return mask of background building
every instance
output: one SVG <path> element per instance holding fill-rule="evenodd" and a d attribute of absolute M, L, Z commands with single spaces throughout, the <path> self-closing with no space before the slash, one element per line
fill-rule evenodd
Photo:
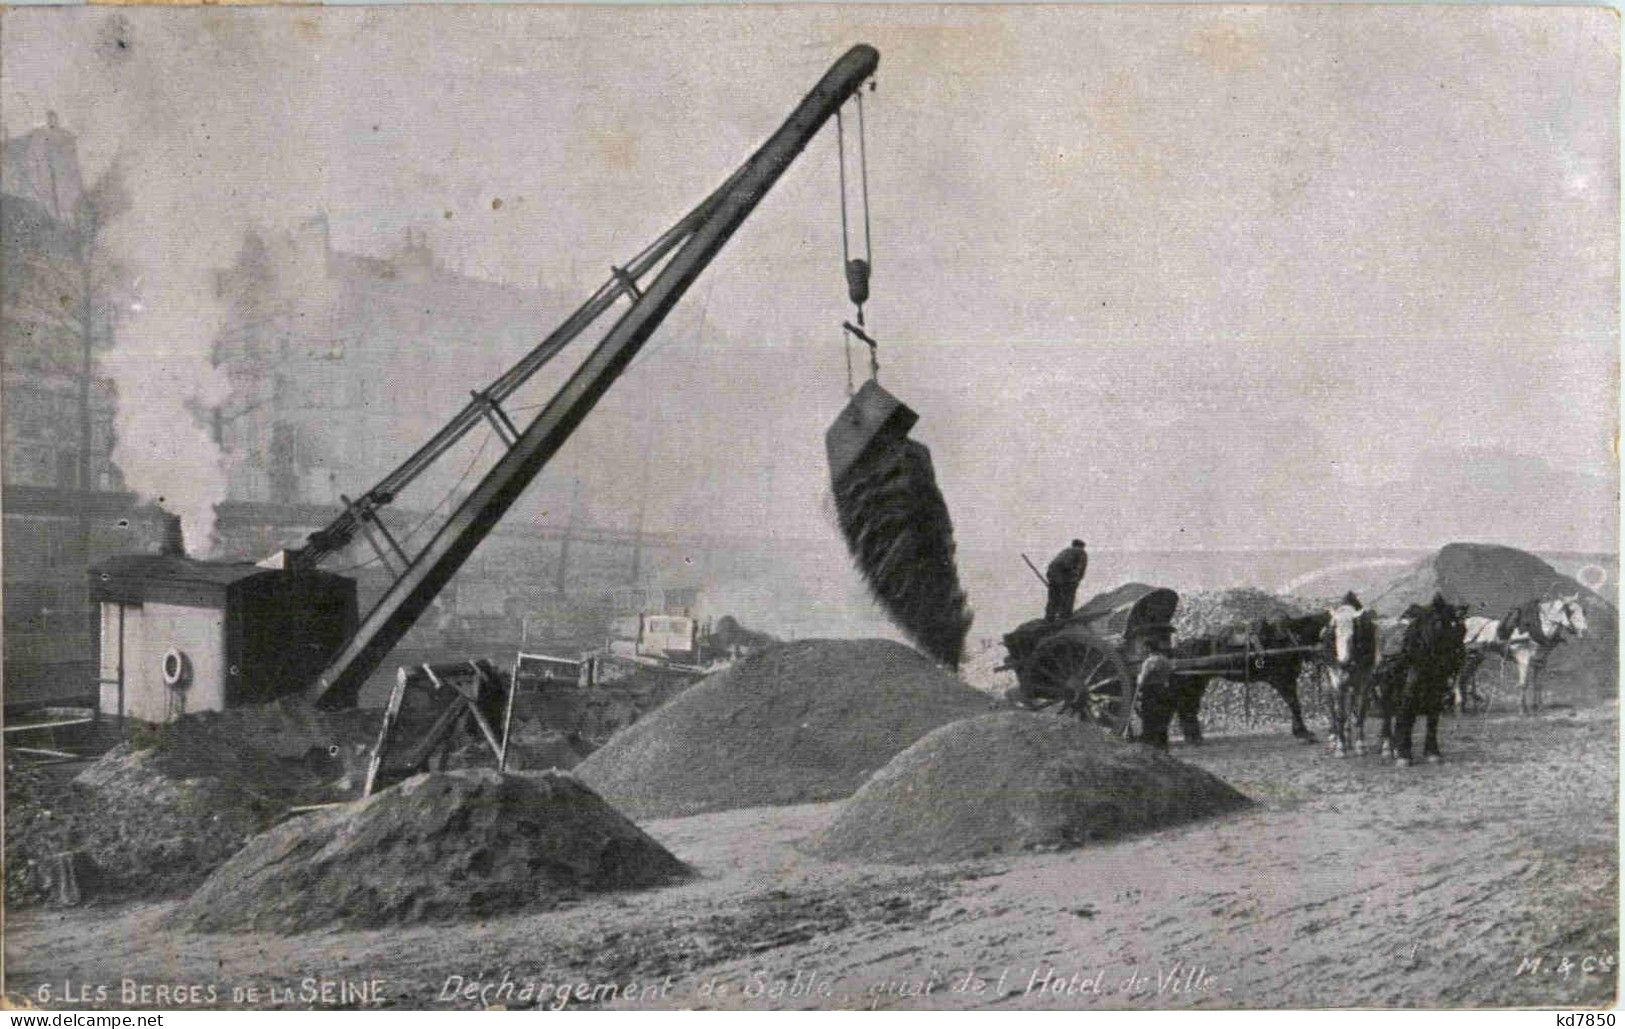
<path fill-rule="evenodd" d="M 409 229 L 397 249 L 383 259 L 334 249 L 325 216 L 319 214 L 282 230 L 249 230 L 231 267 L 217 274 L 217 298 L 226 315 L 213 357 L 231 385 L 229 398 L 213 412 L 215 436 L 226 455 L 229 491 L 216 528 L 220 555 L 253 559 L 301 541 L 340 512 L 344 496 L 359 495 L 399 464 L 467 402 L 470 388 L 483 387 L 536 344 L 579 299 L 472 278 L 439 264 L 425 234 Z M 538 482 L 453 581 L 407 642 L 422 648 L 596 642 L 608 617 L 667 604 L 665 571 L 695 565 L 669 553 L 686 545 L 668 536 L 592 526 L 581 495 L 557 476 Z M 495 457 L 497 441 L 476 430 L 381 515 L 409 551 L 418 548 Z M 364 608 L 390 583 L 384 567 L 363 542 L 325 566 L 358 576 Z"/>
<path fill-rule="evenodd" d="M 467 399 L 467 388 L 485 385 L 539 340 L 578 299 L 476 279 L 439 265 L 424 233 L 413 231 L 384 259 L 333 249 L 324 214 L 282 228 L 246 231 L 236 261 L 215 276 L 223 323 L 212 356 L 231 386 L 224 403 L 202 412 L 226 458 L 228 494 L 219 506 L 213 557 L 254 560 L 301 541 L 339 513 L 342 495 L 362 493 L 438 429 Z M 113 190 L 86 189 L 74 136 L 55 120 L 4 143 L 0 208 L 4 404 L 3 458 L 5 703 L 12 706 L 93 696 L 96 621 L 85 588 L 87 567 L 113 554 L 153 550 L 162 535 L 162 513 L 128 489 L 114 459 L 115 415 L 121 391 L 98 359 L 116 344 L 118 269 L 95 246 Z M 704 542 L 591 525 L 590 500 L 554 477 L 551 496 L 541 483 L 465 567 L 403 646 L 430 652 L 451 648 L 595 644 L 616 615 L 655 609 L 693 604 L 695 577 L 711 564 Z M 422 544 L 495 453 L 451 454 L 384 515 L 411 549 Z M 364 610 L 391 581 L 364 545 L 328 562 L 329 569 L 356 576 Z"/>
<path fill-rule="evenodd" d="M 91 611 L 86 594 L 85 568 L 96 559 L 156 542 L 157 517 L 127 492 L 111 459 L 117 389 L 97 360 L 113 343 L 110 296 L 117 294 L 112 269 L 97 257 L 95 242 L 98 198 L 86 190 L 79 168 L 76 139 L 52 117 L 47 125 L 5 142 L 0 164 L 0 353 L 3 357 L 3 448 L 0 471 L 3 476 L 5 699 L 10 703 L 87 692 L 94 665 Z"/>

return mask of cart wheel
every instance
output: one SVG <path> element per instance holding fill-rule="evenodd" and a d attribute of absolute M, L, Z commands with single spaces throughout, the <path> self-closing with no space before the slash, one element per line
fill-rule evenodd
<path fill-rule="evenodd" d="M 1109 644 L 1084 630 L 1072 629 L 1057 634 L 1041 643 L 1030 658 L 1023 678 L 1035 699 L 1059 701 L 1059 706 L 1085 720 L 1096 722 L 1109 733 L 1125 734 L 1130 724 L 1133 679 L 1125 662 Z"/>

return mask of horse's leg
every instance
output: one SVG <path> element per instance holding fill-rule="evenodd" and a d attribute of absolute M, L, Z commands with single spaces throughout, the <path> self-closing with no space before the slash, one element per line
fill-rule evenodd
<path fill-rule="evenodd" d="M 1415 696 L 1416 684 L 1408 680 L 1401 686 L 1397 706 L 1397 712 L 1393 733 L 1393 750 L 1396 763 L 1402 767 L 1410 765 L 1412 760 L 1412 738 L 1416 713 Z"/>
<path fill-rule="evenodd" d="M 1302 741 L 1312 743 L 1315 739 L 1314 734 L 1305 726 L 1296 686 L 1296 671 L 1294 670 L 1291 679 L 1286 678 L 1283 671 L 1270 680 L 1271 684 L 1287 705 L 1291 716 L 1292 735 Z"/>
<path fill-rule="evenodd" d="M 1349 720 L 1350 706 L 1350 677 L 1346 669 L 1336 670 L 1327 669 L 1325 673 L 1332 687 L 1331 704 L 1331 715 L 1332 731 L 1336 741 L 1335 749 L 1339 756 L 1348 756 L 1351 752 L 1351 740 Z"/>
<path fill-rule="evenodd" d="M 1321 681 L 1320 692 L 1327 696 L 1328 726 L 1327 745 L 1334 753 L 1339 750 L 1341 742 L 1340 698 L 1339 693 L 1340 685 L 1334 672 L 1328 668 L 1320 670 Z"/>
<path fill-rule="evenodd" d="M 1316 677 L 1316 694 L 1327 711 L 1328 723 L 1326 742 L 1328 750 L 1335 752 L 1339 740 L 1338 694 L 1338 683 L 1335 670 L 1330 665 L 1316 665 L 1314 673 Z"/>
<path fill-rule="evenodd" d="M 1544 656 L 1538 650 L 1530 652 L 1528 677 L 1529 675 L 1531 697 L 1534 711 L 1538 713 L 1544 706 L 1542 673 L 1544 662 Z"/>
<path fill-rule="evenodd" d="M 1393 742 L 1393 751 L 1396 764 L 1402 767 L 1409 766 L 1412 762 L 1411 746 L 1415 717 L 1413 713 L 1407 712 L 1397 716 L 1395 720 Z"/>
<path fill-rule="evenodd" d="M 1438 727 L 1440 719 L 1440 712 L 1435 711 L 1427 713 L 1424 747 L 1424 759 L 1431 763 L 1438 763 L 1443 760 L 1438 741 Z"/>
<path fill-rule="evenodd" d="M 1531 713 L 1530 703 L 1531 697 L 1529 692 L 1532 686 L 1530 672 L 1530 652 L 1524 648 L 1520 648 L 1514 652 L 1514 660 L 1518 678 L 1519 700 L 1520 714 L 1527 715 Z"/>
<path fill-rule="evenodd" d="M 1364 756 L 1366 749 L 1364 734 L 1364 724 L 1366 717 L 1371 684 L 1370 674 L 1364 671 L 1357 671 L 1351 674 L 1354 684 L 1350 701 L 1353 724 L 1350 732 L 1354 753 L 1358 756 Z"/>
<path fill-rule="evenodd" d="M 1479 664 L 1472 652 L 1467 652 L 1453 682 L 1456 714 L 1461 715 L 1468 715 L 1473 693 L 1473 686 Z"/>
<path fill-rule="evenodd" d="M 1376 693 L 1377 711 L 1379 726 L 1379 756 L 1386 757 L 1391 755 L 1392 749 L 1392 734 L 1391 709 L 1386 691 L 1386 685 L 1379 683 Z"/>
<path fill-rule="evenodd" d="M 1209 682 L 1209 678 L 1197 676 L 1188 678 L 1175 676 L 1176 692 L 1176 709 L 1182 735 L 1188 745 L 1199 745 L 1203 742 L 1199 716 L 1201 704 L 1205 690 Z"/>
<path fill-rule="evenodd" d="M 1339 739 L 1338 684 L 1333 670 L 1328 666 L 1323 666 L 1316 669 L 1317 686 L 1315 694 L 1322 699 L 1327 712 L 1328 724 L 1326 743 L 1329 750 L 1336 751 Z"/>
<path fill-rule="evenodd" d="M 1393 713 L 1392 672 L 1387 672 L 1374 683 L 1374 694 L 1377 704 L 1380 725 L 1379 736 L 1379 755 L 1386 758 L 1392 754 L 1392 717 Z"/>
<path fill-rule="evenodd" d="M 1489 714 L 1489 698 L 1482 694 L 1478 687 L 1478 676 L 1488 657 L 1487 650 L 1468 651 L 1458 679 L 1465 700 L 1477 700 L 1481 705 L 1477 713 L 1482 714 Z"/>

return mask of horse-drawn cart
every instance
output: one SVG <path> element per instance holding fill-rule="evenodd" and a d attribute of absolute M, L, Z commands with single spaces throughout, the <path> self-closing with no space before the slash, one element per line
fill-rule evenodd
<path fill-rule="evenodd" d="M 1097 723 L 1113 734 L 1128 735 L 1139 669 L 1149 655 L 1153 639 L 1169 637 L 1179 595 L 1172 590 L 1133 583 L 1096 596 L 1065 620 L 1037 619 L 1024 623 L 1003 637 L 1008 657 L 1004 667 L 1015 671 L 1019 685 L 1012 698 L 1032 709 L 1056 708 Z"/>
<path fill-rule="evenodd" d="M 1002 668 L 1014 670 L 1019 684 L 1011 698 L 1029 709 L 1063 711 L 1097 723 L 1114 735 L 1129 736 L 1138 688 L 1148 661 L 1157 656 L 1166 677 L 1226 678 L 1244 682 L 1266 672 L 1268 661 L 1285 656 L 1319 654 L 1325 649 L 1320 641 L 1291 640 L 1292 646 L 1266 646 L 1254 632 L 1182 643 L 1179 656 L 1173 656 L 1172 621 L 1180 599 L 1174 590 L 1132 582 L 1094 597 L 1065 620 L 1032 619 L 1003 637 L 1008 657 Z"/>

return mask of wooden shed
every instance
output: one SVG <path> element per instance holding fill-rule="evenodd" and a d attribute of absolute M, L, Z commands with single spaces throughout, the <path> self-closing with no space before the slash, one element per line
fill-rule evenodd
<path fill-rule="evenodd" d="M 270 701 L 298 693 L 311 683 L 358 624 L 355 581 L 325 572 L 293 572 L 243 563 L 201 561 L 173 554 L 116 556 L 90 568 L 90 598 L 99 607 L 100 637 L 99 709 L 102 714 L 162 723 L 188 713 Z"/>

